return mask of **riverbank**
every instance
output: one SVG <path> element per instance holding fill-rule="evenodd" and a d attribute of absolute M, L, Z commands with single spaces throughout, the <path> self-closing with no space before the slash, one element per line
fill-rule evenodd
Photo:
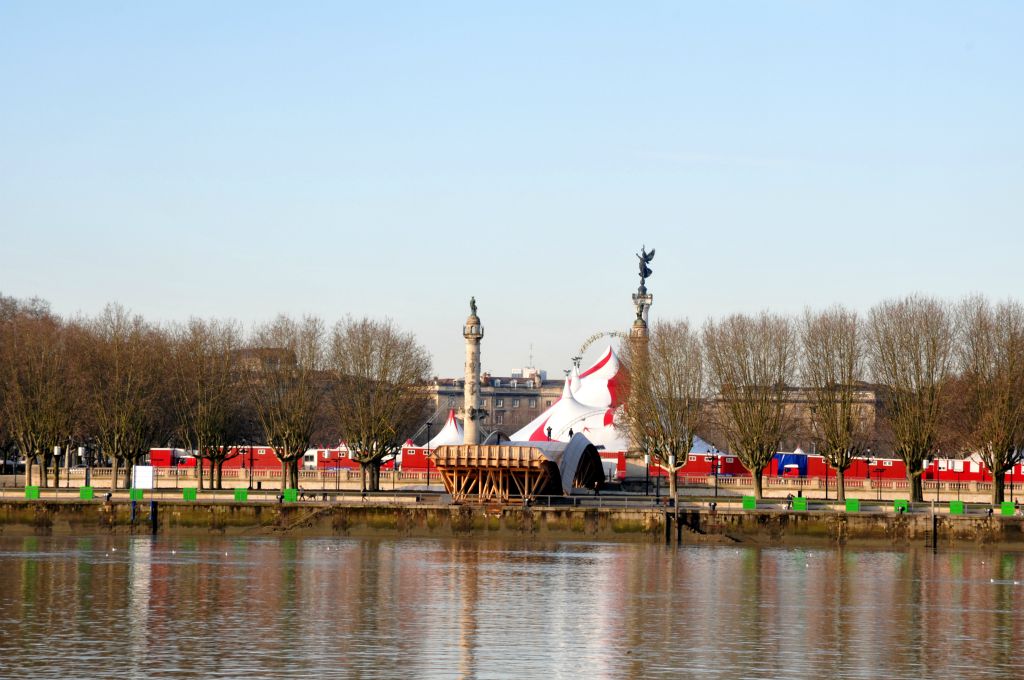
<path fill-rule="evenodd" d="M 265 536 L 408 536 L 419 537 L 484 536 L 527 536 L 550 539 L 673 542 L 704 544 L 844 544 L 858 541 L 897 546 L 930 545 L 934 539 L 941 546 L 985 545 L 1024 549 L 1024 517 L 933 514 L 922 511 L 900 514 L 876 512 L 805 511 L 680 508 L 678 513 L 663 508 L 597 507 L 491 507 L 369 502 L 360 504 L 185 501 L 130 502 L 5 500 L 0 503 L 0 535 L 76 535 L 97 533 L 183 535 L 211 534 Z"/>

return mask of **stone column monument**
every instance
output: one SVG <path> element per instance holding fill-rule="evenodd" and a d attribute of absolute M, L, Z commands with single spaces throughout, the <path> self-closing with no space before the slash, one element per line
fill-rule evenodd
<path fill-rule="evenodd" d="M 653 295 L 647 292 L 646 279 L 652 275 L 653 271 L 648 266 L 655 256 L 655 248 L 648 253 L 645 247 L 637 255 L 639 262 L 639 275 L 641 279 L 637 292 L 631 296 L 636 310 L 636 317 L 630 331 L 631 338 L 646 339 L 648 331 L 648 311 L 653 302 Z"/>
<path fill-rule="evenodd" d="M 477 314 L 477 309 L 475 298 L 471 298 L 470 303 L 471 313 L 464 324 L 463 333 L 466 343 L 466 352 L 464 398 L 464 444 L 480 444 L 480 435 L 478 420 L 486 414 L 480 407 L 480 377 L 481 373 L 480 356 L 480 347 L 484 329 Z"/>

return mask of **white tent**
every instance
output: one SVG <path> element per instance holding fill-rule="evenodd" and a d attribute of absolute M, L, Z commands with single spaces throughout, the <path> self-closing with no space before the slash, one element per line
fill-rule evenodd
<path fill-rule="evenodd" d="M 464 443 L 464 436 L 463 427 L 460 421 L 456 418 L 454 409 L 450 409 L 445 424 L 439 432 L 430 440 L 429 445 L 430 449 L 435 449 L 440 446 L 447 445 L 458 445 Z"/>

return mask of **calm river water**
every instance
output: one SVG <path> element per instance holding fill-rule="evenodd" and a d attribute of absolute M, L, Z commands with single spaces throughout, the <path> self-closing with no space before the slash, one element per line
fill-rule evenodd
<path fill-rule="evenodd" d="M 121 678 L 424 678 L 624 678 L 639 677 L 766 678 L 877 678 L 881 677 L 1018 678 L 1024 674 L 1024 553 L 988 551 L 952 552 L 710 547 L 669 548 L 659 545 L 567 542 L 543 544 L 506 540 L 138 538 L 100 536 L 91 538 L 0 538 L 0 677 Z"/>

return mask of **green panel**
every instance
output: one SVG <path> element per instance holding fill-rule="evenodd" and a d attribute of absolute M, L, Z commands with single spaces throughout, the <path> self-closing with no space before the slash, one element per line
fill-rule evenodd
<path fill-rule="evenodd" d="M 246 502 L 248 498 L 248 489 L 242 488 L 235 488 L 234 491 L 234 500 L 237 502 Z"/>
<path fill-rule="evenodd" d="M 130 489 L 130 500 L 135 501 L 140 501 L 144 500 L 144 490 L 140 489 Z"/>
<path fill-rule="evenodd" d="M 198 495 L 197 488 L 183 488 L 183 500 L 190 501 L 196 501 Z"/>
<path fill-rule="evenodd" d="M 808 507 L 808 499 L 803 497 L 797 497 L 793 499 L 793 510 L 798 511 L 806 511 Z"/>
<path fill-rule="evenodd" d="M 905 511 L 909 511 L 909 501 L 905 499 L 896 499 L 893 506 L 894 510 L 898 512 L 901 508 Z"/>
<path fill-rule="evenodd" d="M 949 506 L 950 510 L 950 514 L 959 515 L 963 515 L 965 511 L 964 501 L 950 501 Z"/>
<path fill-rule="evenodd" d="M 26 499 L 40 499 L 40 488 L 37 486 L 26 486 L 25 489 L 25 495 Z"/>
<path fill-rule="evenodd" d="M 849 499 L 846 499 L 845 506 L 846 512 L 860 512 L 860 499 L 853 498 Z"/>
<path fill-rule="evenodd" d="M 92 500 L 94 497 L 94 491 L 93 487 L 89 486 L 80 487 L 80 500 Z"/>
<path fill-rule="evenodd" d="M 283 499 L 287 502 L 297 502 L 298 498 L 298 489 L 285 489 L 283 495 Z"/>
<path fill-rule="evenodd" d="M 743 496 L 742 506 L 744 510 L 756 510 L 756 498 L 752 496 Z"/>
<path fill-rule="evenodd" d="M 1015 513 L 1015 506 L 1013 502 L 1007 501 L 1001 502 L 1001 514 L 1004 516 L 1013 516 Z"/>

